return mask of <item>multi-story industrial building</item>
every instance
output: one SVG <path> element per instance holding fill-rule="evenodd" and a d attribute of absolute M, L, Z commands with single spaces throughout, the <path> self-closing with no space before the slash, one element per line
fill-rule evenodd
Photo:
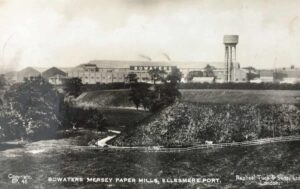
<path fill-rule="evenodd" d="M 171 66 L 163 63 L 157 62 L 148 62 L 126 61 L 119 62 L 117 61 L 111 61 L 115 64 L 109 65 L 103 65 L 101 61 L 95 61 L 85 64 L 81 64 L 68 72 L 68 77 L 72 78 L 77 77 L 81 79 L 83 84 L 109 83 L 124 82 L 128 82 L 128 77 L 127 77 L 129 73 L 133 73 L 137 75 L 138 82 L 151 82 L 151 77 L 148 71 L 156 69 L 165 71 L 166 74 L 168 74 L 177 66 Z M 122 67 L 122 65 L 126 65 L 128 67 Z"/>
<path fill-rule="evenodd" d="M 68 77 L 72 78 L 73 77 L 77 77 L 81 79 L 83 84 L 89 84 L 104 83 L 125 82 L 127 76 L 129 72 L 129 68 L 107 68 L 99 67 L 95 64 L 87 63 L 88 64 L 83 64 L 78 66 L 73 69 L 68 73 Z"/>

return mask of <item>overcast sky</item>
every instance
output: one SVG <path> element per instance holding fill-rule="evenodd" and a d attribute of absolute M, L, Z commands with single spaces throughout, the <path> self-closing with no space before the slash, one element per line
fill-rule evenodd
<path fill-rule="evenodd" d="M 154 60 L 167 60 L 165 53 L 174 61 L 224 61 L 224 46 L 222 42 L 223 34 L 240 34 L 240 42 L 237 47 L 237 60 L 244 66 L 253 66 L 259 68 L 287 67 L 293 64 L 300 67 L 300 0 L 294 0 L 147 0 L 0 0 L 0 62 L 3 69 L 9 65 L 17 69 L 27 66 L 37 66 L 42 67 L 57 66 L 64 67 L 73 66 L 96 59 L 139 60 L 144 60 L 141 55 L 149 56 Z"/>

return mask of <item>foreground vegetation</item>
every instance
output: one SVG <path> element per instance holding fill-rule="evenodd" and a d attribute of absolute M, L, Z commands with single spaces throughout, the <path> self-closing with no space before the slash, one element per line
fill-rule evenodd
<path fill-rule="evenodd" d="M 83 127 L 88 128 L 92 128 L 103 131 L 107 125 L 106 120 L 102 114 L 97 109 L 87 109 L 77 108 L 64 101 L 64 96 L 55 89 L 41 77 L 25 80 L 25 82 L 13 85 L 4 95 L 4 103 L 0 108 L 0 141 L 19 139 L 23 138 L 31 140 L 35 140 L 51 138 L 55 137 L 57 130 L 63 129 Z"/>
<path fill-rule="evenodd" d="M 178 102 L 166 108 L 162 111 L 154 115 L 145 122 L 133 129 L 129 130 L 114 141 L 113 144 L 126 146 L 147 145 L 178 146 L 184 146 L 191 145 L 198 142 L 203 143 L 207 140 L 212 141 L 216 143 L 242 141 L 269 137 L 278 136 L 284 136 L 300 134 L 300 110 L 296 105 L 288 104 L 277 105 L 259 104 L 206 104 L 182 102 Z"/>

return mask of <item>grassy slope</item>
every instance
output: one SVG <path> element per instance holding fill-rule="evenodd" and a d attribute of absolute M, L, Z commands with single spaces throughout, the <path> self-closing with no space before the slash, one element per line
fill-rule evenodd
<path fill-rule="evenodd" d="M 118 145 L 129 141 L 120 142 L 127 137 L 131 144 L 150 144 L 154 145 L 159 144 L 163 141 L 173 140 L 173 143 L 186 143 L 197 142 L 205 140 L 215 140 L 215 142 L 227 142 L 231 140 L 229 136 L 220 140 L 221 136 L 213 136 L 216 138 L 210 138 L 206 136 L 199 137 L 201 128 L 203 133 L 211 126 L 216 126 L 210 131 L 217 132 L 213 129 L 222 130 L 224 126 L 240 128 L 242 124 L 245 128 L 248 124 L 255 133 L 256 125 L 263 125 L 267 126 L 273 124 L 273 117 L 282 117 L 282 123 L 288 125 L 291 121 L 293 126 L 299 122 L 299 114 L 293 105 L 279 105 L 282 104 L 294 104 L 300 101 L 295 98 L 300 96 L 300 91 L 276 90 L 181 90 L 182 97 L 180 106 L 187 106 L 185 107 L 171 107 L 171 110 L 165 110 L 145 120 L 150 114 L 141 113 L 133 110 L 125 112 L 117 112 L 120 110 L 111 111 L 105 110 L 104 112 L 109 119 L 111 125 L 115 126 L 122 125 L 131 126 L 135 125 L 138 121 L 142 120 L 145 122 L 136 129 L 128 129 L 121 138 L 117 139 Z M 128 98 L 129 90 L 101 90 L 88 92 L 77 99 L 78 103 L 85 106 L 94 106 L 102 108 L 111 107 L 132 107 L 133 105 Z M 219 107 L 213 107 L 205 105 L 195 105 L 195 103 L 214 104 Z M 267 104 L 268 108 L 261 108 L 256 104 Z M 226 104 L 230 104 L 237 107 L 228 108 Z M 279 109 L 274 114 L 272 108 Z M 257 115 L 261 118 L 256 119 Z M 223 134 L 227 134 L 224 130 Z M 225 113 L 231 111 L 229 114 Z M 268 117 L 268 119 L 263 118 Z"/>
<path fill-rule="evenodd" d="M 122 130 L 126 127 L 127 128 L 131 128 L 138 124 L 143 120 L 151 115 L 151 113 L 146 111 L 140 111 L 124 109 L 101 109 L 101 111 L 106 118 L 109 126 L 107 127 L 109 128 L 118 130 Z"/>
<path fill-rule="evenodd" d="M 134 104 L 129 100 L 129 90 L 106 90 L 92 91 L 84 93 L 76 99 L 77 106 L 90 107 L 95 107 L 99 109 L 107 119 L 108 127 L 110 129 L 123 130 L 126 126 L 126 128 L 130 128 L 134 126 L 147 117 L 151 115 L 151 113 L 146 111 L 136 111 Z"/>
<path fill-rule="evenodd" d="M 103 108 L 112 106 L 115 107 L 134 107 L 134 105 L 129 99 L 129 90 L 101 90 L 97 91 L 92 91 L 83 93 L 82 95 L 77 98 L 77 104 L 83 106 L 90 106 L 99 107 Z"/>

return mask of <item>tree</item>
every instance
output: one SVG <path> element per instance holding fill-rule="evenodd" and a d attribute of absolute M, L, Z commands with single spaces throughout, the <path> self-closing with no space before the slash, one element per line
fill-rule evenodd
<path fill-rule="evenodd" d="M 133 83 L 137 83 L 138 81 L 138 79 L 137 74 L 133 73 L 129 73 L 126 78 L 127 78 L 129 83 L 132 84 Z"/>
<path fill-rule="evenodd" d="M 249 82 L 254 79 L 259 77 L 259 74 L 254 73 L 250 72 L 248 72 L 246 76 L 247 78 L 248 83 Z"/>
<path fill-rule="evenodd" d="M 145 109 L 149 106 L 150 93 L 151 94 L 149 89 L 149 85 L 144 83 L 137 83 L 132 85 L 131 90 L 129 96 L 129 100 L 133 102 L 135 105 L 137 110 L 142 103 Z"/>
<path fill-rule="evenodd" d="M 153 69 L 148 72 L 150 76 L 152 81 L 153 81 L 154 86 L 156 86 L 156 82 L 159 81 L 164 81 L 166 73 L 164 70 L 161 70 L 157 68 L 156 68 L 154 69 Z"/>
<path fill-rule="evenodd" d="M 165 81 L 163 85 L 160 85 L 156 87 L 154 92 L 155 92 L 154 98 L 152 100 L 151 108 L 149 109 L 154 112 L 158 111 L 167 106 L 173 103 L 176 99 L 177 98 L 181 96 L 181 95 L 178 89 L 178 85 L 181 80 L 182 76 L 182 73 L 176 68 L 174 68 L 171 72 L 165 79 L 164 81 Z"/>
<path fill-rule="evenodd" d="M 215 77 L 214 71 L 215 69 L 216 68 L 210 65 L 208 63 L 204 69 L 204 75 L 207 77 Z"/>
<path fill-rule="evenodd" d="M 10 89 L 6 92 L 4 97 L 9 109 L 14 112 L 14 113 L 22 123 L 22 127 L 26 132 L 26 136 L 32 139 L 38 139 L 50 136 L 52 134 L 59 128 L 61 124 L 60 119 L 60 105 L 62 101 L 62 95 L 57 92 L 50 84 L 41 77 L 35 77 L 23 83 L 16 84 L 10 87 Z"/>
<path fill-rule="evenodd" d="M 246 76 L 247 77 L 247 81 L 250 82 L 250 80 L 252 80 L 260 76 L 259 75 L 259 74 L 256 73 L 256 69 L 254 67 L 251 66 L 243 68 L 249 71 L 248 72 Z"/>
<path fill-rule="evenodd" d="M 194 77 L 203 77 L 204 75 L 202 71 L 191 71 L 187 74 L 186 79 L 186 80 L 190 82 L 191 81 L 192 81 Z"/>
<path fill-rule="evenodd" d="M 67 94 L 72 96 L 77 97 L 79 96 L 81 92 L 82 82 L 80 78 L 69 78 L 63 81 L 65 82 L 63 83 L 64 87 L 63 87 Z"/>
<path fill-rule="evenodd" d="M 177 84 L 181 81 L 182 75 L 182 74 L 178 68 L 174 68 L 168 76 L 167 74 L 166 81 L 169 82 L 175 86 L 177 86 Z"/>

